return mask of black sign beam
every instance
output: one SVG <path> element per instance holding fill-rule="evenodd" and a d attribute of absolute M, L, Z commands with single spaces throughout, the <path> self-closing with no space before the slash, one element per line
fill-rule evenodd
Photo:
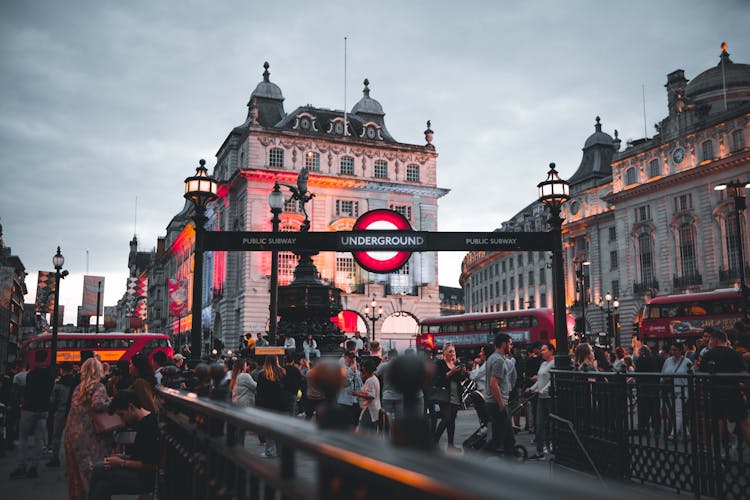
<path fill-rule="evenodd" d="M 552 235 L 548 232 L 436 232 L 367 230 L 363 231 L 317 232 L 205 232 L 203 251 L 336 251 L 343 252 L 366 251 L 411 251 L 415 252 L 438 251 L 551 251 L 553 246 Z"/>

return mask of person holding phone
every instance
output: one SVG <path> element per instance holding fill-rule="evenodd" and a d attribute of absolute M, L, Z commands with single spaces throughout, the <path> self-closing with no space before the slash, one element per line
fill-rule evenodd
<path fill-rule="evenodd" d="M 136 430 L 135 440 L 127 455 L 112 455 L 105 457 L 102 463 L 95 465 L 92 472 L 90 488 L 90 499 L 96 500 L 111 499 L 112 495 L 127 494 L 140 494 L 152 491 L 155 484 L 160 454 L 157 415 L 144 408 L 137 394 L 130 390 L 122 390 L 116 394 L 109 406 L 109 414 L 115 413 L 122 418 L 125 423 Z"/>

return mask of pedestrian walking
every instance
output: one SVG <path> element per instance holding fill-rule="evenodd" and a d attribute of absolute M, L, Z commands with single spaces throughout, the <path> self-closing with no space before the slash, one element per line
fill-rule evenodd
<path fill-rule="evenodd" d="M 376 361 L 368 359 L 362 363 L 360 370 L 360 376 L 364 381 L 361 390 L 357 391 L 353 391 L 353 395 L 359 397 L 362 402 L 362 409 L 359 416 L 358 431 L 371 432 L 377 432 L 378 420 L 381 407 L 380 396 L 380 384 L 378 379 L 374 374 L 376 366 Z"/>
<path fill-rule="evenodd" d="M 55 382 L 51 396 L 51 411 L 53 418 L 53 430 L 51 444 L 52 457 L 47 464 L 48 467 L 58 467 L 60 464 L 59 458 L 63 432 L 68 414 L 70 403 L 77 381 L 72 372 L 72 367 L 71 363 L 62 363 L 60 366 L 60 378 Z"/>
<path fill-rule="evenodd" d="M 279 412 L 285 412 L 288 408 L 288 395 L 283 386 L 283 380 L 286 373 L 285 369 L 281 367 L 277 356 L 266 356 L 264 363 L 263 368 L 258 377 L 257 384 L 256 405 L 261 408 Z M 275 441 L 265 438 L 265 449 L 262 456 L 269 458 L 277 457 L 277 449 Z"/>
<path fill-rule="evenodd" d="M 540 356 L 542 360 L 536 375 L 532 377 L 533 385 L 527 389 L 527 392 L 538 394 L 535 414 L 536 418 L 535 428 L 536 434 L 536 456 L 531 458 L 545 458 L 549 452 L 549 447 L 550 441 L 548 432 L 549 420 L 549 416 L 552 406 L 552 402 L 549 391 L 551 383 L 551 371 L 554 367 L 554 362 L 555 348 L 554 344 L 549 343 L 541 345 L 540 352 Z"/>
<path fill-rule="evenodd" d="M 19 428 L 18 466 L 10 475 L 11 479 L 32 478 L 38 477 L 38 464 L 41 459 L 42 449 L 50 404 L 50 397 L 54 382 L 54 377 L 49 366 L 47 365 L 48 351 L 38 349 L 35 353 L 35 366 L 26 376 L 21 405 Z"/>
<path fill-rule="evenodd" d="M 484 397 L 491 423 L 491 437 L 483 449 L 495 453 L 501 445 L 505 454 L 512 454 L 515 446 L 515 439 L 507 406 L 512 387 L 509 374 L 510 367 L 508 362 L 505 358 L 513 342 L 508 334 L 501 333 L 496 335 L 494 342 L 495 352 L 488 358 L 486 372 L 487 382 Z"/>
<path fill-rule="evenodd" d="M 232 372 L 232 376 L 230 382 L 230 388 L 232 396 L 232 401 L 237 407 L 244 408 L 254 406 L 255 402 L 255 396 L 257 389 L 257 383 L 250 374 L 257 366 L 256 362 L 251 362 L 245 359 L 239 359 L 234 364 Z"/>

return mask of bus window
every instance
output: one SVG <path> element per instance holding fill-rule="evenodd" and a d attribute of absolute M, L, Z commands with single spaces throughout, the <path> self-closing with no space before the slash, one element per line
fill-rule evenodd
<path fill-rule="evenodd" d="M 686 306 L 686 314 L 684 315 L 691 316 L 705 316 L 707 313 L 706 308 L 702 304 L 698 303 L 693 303 Z"/>
<path fill-rule="evenodd" d="M 518 317 L 510 318 L 508 322 L 509 324 L 509 328 L 527 328 L 529 325 L 529 317 Z"/>
<path fill-rule="evenodd" d="M 531 322 L 531 327 L 538 327 L 539 325 L 539 323 L 538 318 L 537 318 L 533 316 L 531 317 L 530 318 Z"/>
<path fill-rule="evenodd" d="M 428 329 L 426 333 L 433 333 L 431 334 L 439 333 L 441 329 L 440 325 L 428 325 Z"/>

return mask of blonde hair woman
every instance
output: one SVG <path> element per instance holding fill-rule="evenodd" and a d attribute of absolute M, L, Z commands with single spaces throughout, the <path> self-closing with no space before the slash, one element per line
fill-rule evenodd
<path fill-rule="evenodd" d="M 67 471 L 69 500 L 88 499 L 90 475 L 93 464 L 100 462 L 111 452 L 112 444 L 112 435 L 96 435 L 93 425 L 91 413 L 107 411 L 109 401 L 105 387 L 101 382 L 103 375 L 103 368 L 101 363 L 93 357 L 85 361 L 80 371 L 81 381 L 74 391 L 65 430 L 65 455 Z"/>

